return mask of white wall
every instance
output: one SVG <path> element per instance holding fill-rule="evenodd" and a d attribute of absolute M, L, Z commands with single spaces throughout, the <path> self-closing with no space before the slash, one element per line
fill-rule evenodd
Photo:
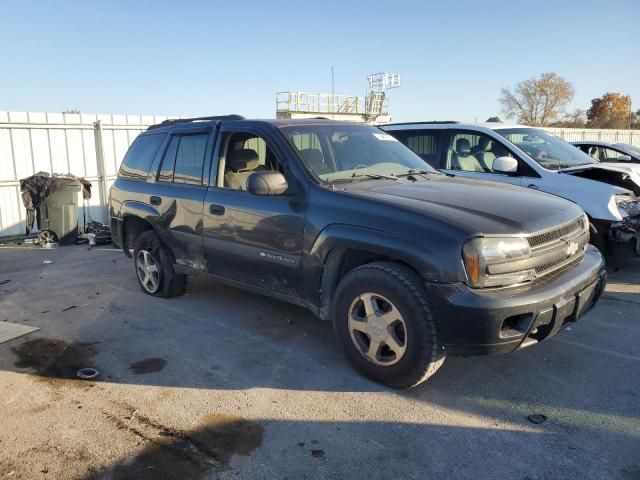
<path fill-rule="evenodd" d="M 119 115 L 73 114 L 0 111 L 0 237 L 24 234 L 25 210 L 19 193 L 19 180 L 41 171 L 52 173 L 69 173 L 84 177 L 92 183 L 92 197 L 79 211 L 79 221 L 82 222 L 84 212 L 88 220 L 107 222 L 107 206 L 108 190 L 116 176 L 119 165 L 128 147 L 139 133 L 143 131 L 150 125 L 160 122 L 170 117 L 150 115 Z M 640 131 L 548 128 L 546 130 L 569 141 L 585 140 L 589 139 L 630 143 L 640 146 Z M 103 156 L 102 160 L 95 142 L 101 137 Z"/>
<path fill-rule="evenodd" d="M 625 143 L 640 146 L 640 130 L 623 130 L 601 129 L 558 128 L 549 128 L 543 129 L 570 142 L 586 140 L 603 141 L 613 143 Z"/>
<path fill-rule="evenodd" d="M 129 146 L 138 134 L 150 125 L 165 120 L 167 116 L 138 115 L 63 114 L 59 113 L 20 112 L 0 111 L 0 237 L 24 234 L 25 210 L 20 196 L 19 180 L 41 171 L 60 174 L 69 173 L 84 177 L 92 183 L 92 198 L 83 205 L 80 197 L 79 221 L 85 213 L 88 220 L 107 221 L 106 203 L 108 196 L 108 189 L 115 178 L 120 162 Z M 99 158 L 96 142 L 101 133 L 103 158 Z"/>

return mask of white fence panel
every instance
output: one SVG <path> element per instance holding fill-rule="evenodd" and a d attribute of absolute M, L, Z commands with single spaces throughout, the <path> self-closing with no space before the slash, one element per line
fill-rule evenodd
<path fill-rule="evenodd" d="M 150 115 L 116 115 L 72 114 L 33 112 L 14 112 L 0 111 L 0 237 L 19 235 L 25 232 L 25 212 L 19 192 L 19 180 L 41 171 L 60 174 L 69 173 L 86 178 L 92 185 L 92 198 L 85 202 L 79 199 L 79 222 L 86 220 L 108 221 L 106 203 L 109 188 L 115 179 L 120 162 L 133 140 L 150 125 L 169 118 Z M 102 137 L 102 148 L 96 148 L 96 138 Z"/>
<path fill-rule="evenodd" d="M 19 180 L 41 171 L 52 173 L 69 173 L 84 177 L 92 183 L 92 199 L 84 204 L 80 201 L 79 221 L 88 220 L 107 221 L 107 207 L 108 189 L 115 179 L 119 165 L 126 151 L 137 135 L 151 125 L 173 117 L 149 115 L 117 115 L 73 114 L 33 112 L 12 112 L 0 111 L 0 237 L 18 235 L 24 232 L 25 211 L 20 197 Z M 549 128 L 545 130 L 569 141 L 594 140 L 629 143 L 640 146 L 640 131 Z M 96 145 L 96 138 L 102 138 L 102 145 Z"/>
<path fill-rule="evenodd" d="M 595 141 L 603 141 L 613 143 L 625 143 L 637 146 L 640 146 L 640 130 L 621 130 L 599 129 L 594 129 L 554 128 L 549 127 L 544 129 L 552 134 L 560 137 L 569 142 L 594 140 Z"/>

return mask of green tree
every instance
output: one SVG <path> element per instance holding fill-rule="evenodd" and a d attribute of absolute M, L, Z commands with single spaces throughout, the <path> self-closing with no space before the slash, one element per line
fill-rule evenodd
<path fill-rule="evenodd" d="M 574 89 L 572 84 L 555 73 L 544 73 L 538 78 L 533 77 L 518 83 L 513 89 L 503 88 L 499 99 L 504 114 L 509 118 L 516 118 L 521 123 L 534 126 L 545 126 L 550 124 L 560 116 L 566 106 L 574 97 Z"/>

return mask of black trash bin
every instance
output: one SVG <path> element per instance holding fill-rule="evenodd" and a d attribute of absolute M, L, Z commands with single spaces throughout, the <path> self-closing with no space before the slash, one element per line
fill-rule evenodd
<path fill-rule="evenodd" d="M 48 195 L 43 201 L 40 210 L 41 220 L 41 224 L 40 228 L 42 232 L 48 231 L 53 233 L 51 240 L 62 245 L 76 244 L 78 237 L 78 194 L 82 188 L 82 184 L 76 180 L 62 182 L 54 192 Z"/>

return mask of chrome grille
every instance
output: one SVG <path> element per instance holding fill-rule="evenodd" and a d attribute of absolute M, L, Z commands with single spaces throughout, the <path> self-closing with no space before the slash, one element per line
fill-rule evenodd
<path fill-rule="evenodd" d="M 565 259 L 562 259 L 542 265 L 535 266 L 535 271 L 537 276 L 541 276 L 571 264 L 581 258 L 584 251 L 582 248 L 578 253 L 572 256 Z"/>
<path fill-rule="evenodd" d="M 560 228 L 539 234 L 528 237 L 529 244 L 532 249 L 548 244 L 574 233 L 582 229 L 582 219 L 577 219 L 577 220 Z"/>
<path fill-rule="evenodd" d="M 554 229 L 539 233 L 532 234 L 528 239 L 529 244 L 531 248 L 535 271 L 537 277 L 545 275 L 558 270 L 580 259 L 584 255 L 585 247 L 589 240 L 588 226 L 585 222 L 585 217 L 584 217 Z M 574 252 L 570 252 L 568 248 L 571 243 L 577 243 L 577 247 Z"/>

